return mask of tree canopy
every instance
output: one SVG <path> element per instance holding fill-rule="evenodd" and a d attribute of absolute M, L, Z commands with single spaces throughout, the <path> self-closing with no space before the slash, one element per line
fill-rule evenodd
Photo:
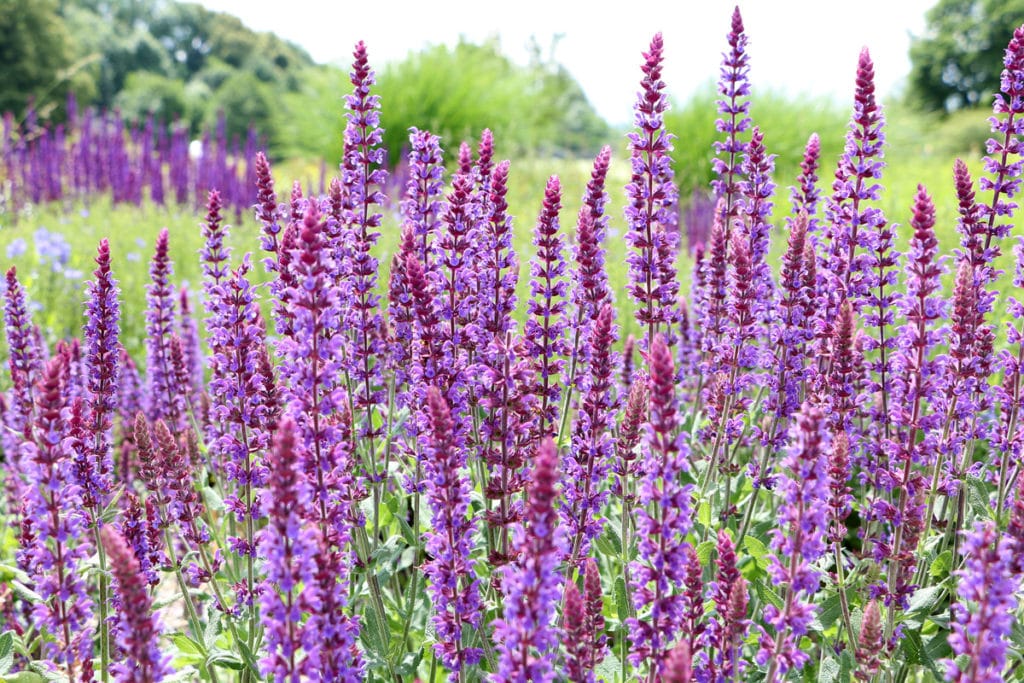
<path fill-rule="evenodd" d="M 926 15 L 926 30 L 924 35 L 913 38 L 910 50 L 912 68 L 909 81 L 909 96 L 912 102 L 925 109 L 949 112 L 962 108 L 990 104 L 993 94 L 999 91 L 999 80 L 1005 48 L 1024 15 L 1024 0 L 940 0 Z"/>

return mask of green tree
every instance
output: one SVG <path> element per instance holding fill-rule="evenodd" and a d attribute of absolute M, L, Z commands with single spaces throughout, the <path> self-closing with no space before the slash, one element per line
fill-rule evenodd
<path fill-rule="evenodd" d="M 1013 32 L 1024 19 L 1024 0 L 940 0 L 926 15 L 927 26 L 924 35 L 913 38 L 910 50 L 912 68 L 909 81 L 909 95 L 911 102 L 925 109 L 950 112 L 960 108 L 989 104 L 994 93 L 998 92 L 1003 55 Z"/>
<path fill-rule="evenodd" d="M 73 35 L 78 36 L 77 52 L 80 57 L 90 61 L 89 70 L 97 84 L 98 96 L 93 103 L 102 108 L 112 107 L 116 97 L 125 87 L 130 73 L 137 72 L 147 72 L 164 76 L 174 75 L 172 60 L 164 47 L 143 27 L 127 28 L 87 9 L 73 7 L 67 9 L 64 14 L 66 26 Z"/>
<path fill-rule="evenodd" d="M 186 81 L 203 68 L 211 49 L 210 25 L 215 13 L 197 4 L 172 2 L 150 23 L 149 29 L 153 36 L 162 44 L 176 64 L 179 76 Z"/>
<path fill-rule="evenodd" d="M 141 71 L 129 74 L 126 80 L 125 88 L 118 93 L 114 101 L 115 106 L 120 109 L 125 119 L 131 121 L 142 121 L 151 113 L 157 121 L 169 122 L 176 118 L 183 118 L 188 110 L 184 84 L 179 80 L 157 74 Z"/>
<path fill-rule="evenodd" d="M 272 152 L 279 142 L 279 136 L 277 131 L 274 99 L 266 85 L 253 75 L 240 70 L 228 79 L 223 84 L 214 94 L 213 99 L 209 102 L 204 120 L 204 127 L 211 130 L 216 126 L 217 120 L 221 113 L 226 117 L 226 130 L 228 141 L 235 137 L 243 141 L 251 124 L 266 141 Z"/>
<path fill-rule="evenodd" d="M 605 124 L 596 114 L 578 85 L 567 72 L 550 61 L 535 59 L 533 65 L 519 66 L 502 54 L 496 40 L 478 45 L 462 41 L 453 48 L 442 45 L 431 47 L 385 67 L 380 74 L 378 91 L 382 101 L 382 125 L 385 129 L 384 140 L 390 163 L 395 163 L 408 141 L 408 128 L 412 125 L 439 135 L 450 159 L 455 157 L 460 141 L 476 141 L 484 128 L 491 128 L 501 155 L 529 153 L 593 154 L 598 150 L 606 132 Z M 338 127 L 345 126 L 338 103 Z M 340 131 L 335 139 L 341 141 Z"/>
<path fill-rule="evenodd" d="M 76 62 L 74 43 L 59 14 L 56 0 L 0 0 L 0 107 L 0 111 L 23 112 L 30 97 L 34 99 L 37 108 L 43 111 L 63 105 L 68 91 L 73 89 L 83 95 L 86 100 L 92 96 L 93 84 L 83 71 L 85 62 Z"/>

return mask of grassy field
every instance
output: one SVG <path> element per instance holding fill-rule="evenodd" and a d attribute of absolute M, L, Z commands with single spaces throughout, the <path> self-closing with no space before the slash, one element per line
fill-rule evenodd
<path fill-rule="evenodd" d="M 115 271 L 123 289 L 124 343 L 132 353 L 140 351 L 144 337 L 144 288 L 148 280 L 148 263 L 156 236 L 163 227 L 169 228 L 177 282 L 198 291 L 200 276 L 198 252 L 202 245 L 200 226 L 203 214 L 186 207 L 163 209 L 151 206 L 112 206 L 104 199 L 85 204 L 36 206 L 16 220 L 0 213 L 0 251 L 7 266 L 16 265 L 21 280 L 40 307 L 35 319 L 56 336 L 75 336 L 80 326 L 84 279 L 89 275 L 98 240 L 110 237 Z M 918 182 L 926 185 L 936 202 L 937 232 L 942 252 L 951 255 L 959 240 L 956 231 L 956 199 L 951 181 L 955 155 L 938 135 L 923 135 L 923 127 L 935 124 L 905 111 L 890 113 L 882 206 L 889 221 L 896 224 L 900 249 L 906 245 L 910 207 Z M 575 219 L 591 168 L 591 160 L 525 158 L 513 160 L 510 177 L 509 205 L 515 219 L 516 249 L 521 261 L 519 297 L 528 296 L 528 264 L 532 253 L 531 236 L 547 177 L 556 174 L 561 178 L 563 190 L 562 224 L 572 242 Z M 625 301 L 627 279 L 623 188 L 629 177 L 629 162 L 624 135 L 616 143 L 608 180 L 610 227 L 607 241 L 609 278 L 617 299 Z M 35 243 L 39 229 L 61 234 L 70 246 L 70 259 L 58 270 L 40 262 Z M 786 236 L 781 226 L 790 209 L 788 188 L 796 178 L 777 176 L 772 254 L 776 265 L 785 248 Z M 285 197 L 293 178 L 304 184 L 319 173 L 318 165 L 293 161 L 274 168 L 279 197 Z M 258 228 L 252 216 L 243 216 L 239 222 L 232 217 L 231 245 L 237 258 L 246 251 L 258 251 Z M 384 269 L 398 240 L 397 206 L 387 213 L 377 255 Z M 836 158 L 822 158 L 819 184 L 823 197 L 828 195 Z M 693 264 L 685 248 L 680 257 L 680 280 L 687 291 Z M 963 152 L 977 181 L 981 171 L 980 150 Z M 1003 244 L 1002 266 L 1012 275 L 1013 263 L 1011 244 Z M 623 336 L 636 330 L 635 321 L 619 316 Z M 675 143 L 679 148 L 689 144 L 686 130 L 681 130 Z M 792 170 L 794 159 L 780 159 L 780 166 Z M 822 145 L 827 150 L 840 148 L 841 140 Z M 1000 282 L 1004 290 L 1011 286 L 1008 275 Z M 502 156 L 499 139 L 496 156 Z M 767 131 L 769 151 L 772 137 Z"/>

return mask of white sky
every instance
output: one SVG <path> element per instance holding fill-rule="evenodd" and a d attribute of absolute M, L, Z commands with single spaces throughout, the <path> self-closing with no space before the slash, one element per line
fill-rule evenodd
<path fill-rule="evenodd" d="M 455 44 L 460 35 L 477 42 L 498 34 L 504 52 L 517 61 L 525 61 L 531 35 L 546 49 L 554 34 L 564 34 L 553 56 L 575 76 L 600 114 L 613 123 L 629 122 L 640 73 L 641 54 L 656 31 L 663 32 L 665 43 L 664 79 L 671 94 L 681 99 L 717 77 L 735 0 L 649 0 L 590 2 L 555 0 L 424 0 L 409 2 L 390 0 L 292 0 L 272 3 L 259 0 L 199 0 L 208 8 L 233 13 L 254 30 L 271 31 L 304 47 L 317 61 L 348 65 L 353 44 L 365 40 L 372 65 L 377 69 L 431 43 Z M 748 0 L 739 4 L 749 39 L 752 87 L 779 90 L 794 95 L 831 96 L 844 103 L 851 100 L 857 60 L 861 47 L 868 46 L 875 64 L 876 84 L 883 99 L 903 82 L 910 67 L 907 53 L 911 34 L 920 35 L 924 29 L 924 12 L 938 0 Z"/>

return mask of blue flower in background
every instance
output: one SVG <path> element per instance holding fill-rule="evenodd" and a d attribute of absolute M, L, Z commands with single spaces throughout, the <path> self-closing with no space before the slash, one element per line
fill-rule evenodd
<path fill-rule="evenodd" d="M 60 234 L 51 232 L 44 228 L 40 228 L 35 231 L 34 235 L 36 252 L 41 266 L 49 265 L 53 272 L 62 272 L 70 257 L 71 251 L 70 245 Z"/>
<path fill-rule="evenodd" d="M 15 259 L 24 255 L 27 251 L 27 242 L 22 238 L 17 238 L 8 245 L 6 253 L 8 259 Z"/>

